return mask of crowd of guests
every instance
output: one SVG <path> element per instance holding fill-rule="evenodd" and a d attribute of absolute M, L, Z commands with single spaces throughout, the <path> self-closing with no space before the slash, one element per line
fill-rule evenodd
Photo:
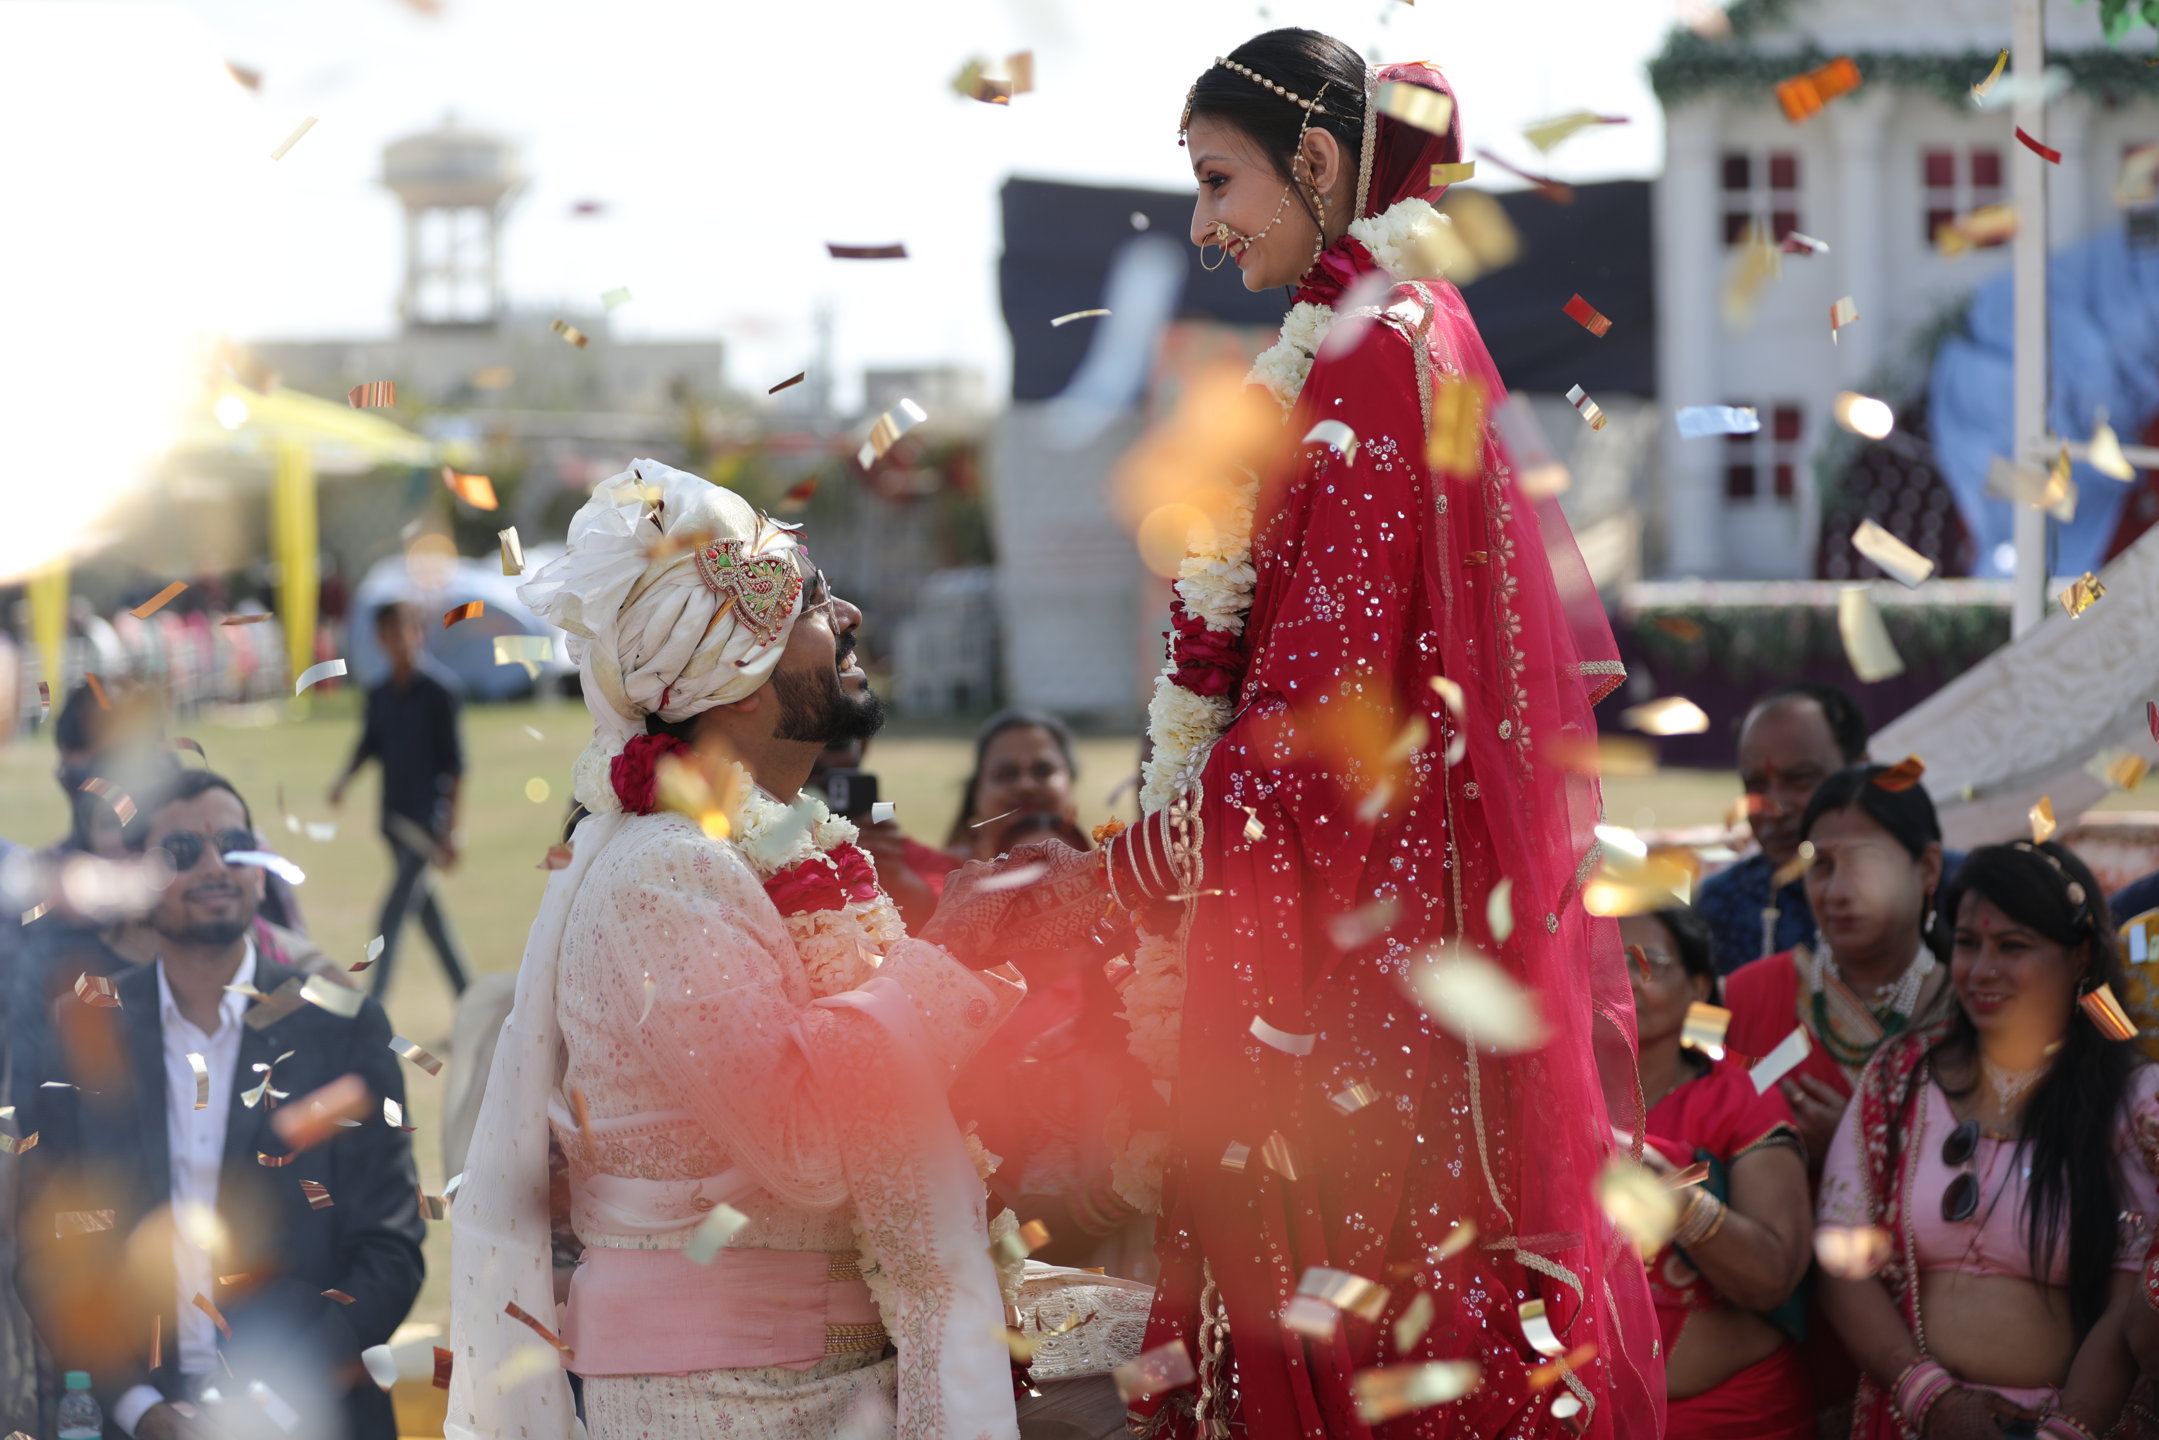
<path fill-rule="evenodd" d="M 1649 1260 L 1675 1439 L 2158 1434 L 2159 1294 L 2145 1277 L 2159 1222 L 2159 1070 L 2108 1027 L 2107 998 L 2132 993 L 2107 895 L 2086 862 L 2060 843 L 2019 841 L 1946 854 L 1935 808 L 1909 767 L 1869 763 L 1858 707 L 1835 689 L 1798 685 L 1762 697 L 1737 736 L 1755 851 L 1702 884 L 1696 902 L 1621 921 L 1635 991 L 1645 1164 L 1684 1184 L 1671 1241 Z M 73 823 L 57 846 L 5 860 L 8 874 L 88 856 L 115 868 L 155 852 L 178 878 L 142 907 L 100 903 L 96 886 L 53 889 L 49 912 L 0 931 L 6 1134 L 38 1141 L 8 1158 L 0 1226 L 0 1423 L 46 1434 L 61 1370 L 89 1370 L 114 1432 L 152 1439 L 198 1434 L 204 1394 L 277 1375 L 275 1399 L 333 1434 L 394 1435 L 388 1400 L 359 1367 L 359 1351 L 387 1340 L 419 1293 L 423 1226 L 409 1135 L 395 1121 L 404 1081 L 376 1000 L 279 1005 L 288 980 L 355 986 L 310 943 L 290 886 L 232 855 L 267 848 L 239 791 L 136 724 L 134 696 L 71 695 L 53 726 Z M 1125 1071 L 1115 978 L 1088 947 L 1011 956 L 1030 988 L 1014 1018 L 956 1079 L 953 1108 L 998 1159 L 993 1201 L 1047 1225 L 1049 1261 L 1151 1278 L 1151 1229 L 1113 1191 L 1104 1128 Z M 1053 716 L 1009 711 L 982 727 L 960 806 L 940 849 L 863 809 L 858 821 L 885 888 L 919 921 L 957 866 L 1047 836 L 1081 848 L 1073 738 Z M 280 1109 L 354 1074 L 366 1099 L 333 1145 L 277 1118 Z M 861 794 L 868 756 L 862 743 L 829 752 L 812 784 Z M 426 831 L 443 825 L 453 786 L 406 803 Z M 1689 1024 L 1701 1004 L 1730 1011 L 1720 1047 Z M 393 763 L 373 726 L 354 759 Z M 1797 1058 L 1766 1086 L 1753 1072 L 1771 1054 Z M 442 709 L 424 687 L 392 700 Z M 174 1216 L 146 1247 L 144 1221 Z"/>

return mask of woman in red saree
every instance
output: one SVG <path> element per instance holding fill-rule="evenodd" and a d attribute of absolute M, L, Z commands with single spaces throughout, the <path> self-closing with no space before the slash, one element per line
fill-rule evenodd
<path fill-rule="evenodd" d="M 1631 1003 L 1615 926 L 1584 911 L 1580 886 L 1596 865 L 1593 703 L 1623 675 L 1599 603 L 1554 500 L 1525 493 L 1490 417 L 1504 391 L 1459 292 L 1436 274 L 1444 224 L 1431 205 L 1463 153 L 1446 82 L 1421 63 L 1370 70 L 1349 46 L 1307 30 L 1262 34 L 1201 74 L 1184 122 L 1199 190 L 1193 237 L 1235 257 L 1249 288 L 1295 282 L 1298 302 L 1253 375 L 1281 405 L 1283 445 L 1183 562 L 1171 657 L 1153 702 L 1141 821 L 1104 850 L 1108 890 L 1143 919 L 1124 1011 L 1163 1104 L 1127 1114 L 1117 1178 L 1128 1201 L 1159 1212 L 1159 1289 L 1142 1410 L 1152 1434 L 1273 1437 L 1658 1435 L 1663 1388 L 1644 1273 L 1591 1197 L 1616 1124 L 1637 1134 Z M 1420 1008 L 1407 986 L 1436 974 L 1493 998 Z M 1466 1370 L 1418 1369 L 1431 1361 L 1467 1362 L 1480 1383 L 1452 1399 Z M 1406 98 L 1429 130 L 1392 118 Z M 1198 1375 L 1176 1386 L 1178 1346 Z"/>

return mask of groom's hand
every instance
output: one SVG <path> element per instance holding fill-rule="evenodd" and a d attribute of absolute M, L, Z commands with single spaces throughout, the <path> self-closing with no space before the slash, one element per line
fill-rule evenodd
<path fill-rule="evenodd" d="M 992 862 L 971 862 L 947 878 L 942 902 L 919 938 L 938 944 L 974 968 L 990 968 L 1017 954 L 1077 944 L 1087 936 L 1104 904 L 1097 856 L 1054 841 L 1022 846 Z"/>

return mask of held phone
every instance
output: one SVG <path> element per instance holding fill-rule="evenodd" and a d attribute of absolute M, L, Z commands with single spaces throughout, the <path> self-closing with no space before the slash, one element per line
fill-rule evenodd
<path fill-rule="evenodd" d="M 866 820 L 879 800 L 878 778 L 874 773 L 856 769 L 834 769 L 825 774 L 825 791 L 828 808 L 835 814 L 851 820 Z"/>

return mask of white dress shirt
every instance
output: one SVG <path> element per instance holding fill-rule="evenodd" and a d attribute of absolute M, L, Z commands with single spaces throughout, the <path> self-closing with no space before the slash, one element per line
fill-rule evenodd
<path fill-rule="evenodd" d="M 220 1000 L 216 1030 L 205 1034 L 181 1013 L 168 984 L 162 959 L 156 963 L 166 1089 L 165 1120 L 170 1161 L 170 1202 L 175 1221 L 173 1247 L 176 1282 L 177 1317 L 174 1355 L 182 1375 L 202 1377 L 219 1371 L 215 1322 L 193 1302 L 197 1294 L 215 1299 L 212 1253 L 198 1242 L 214 1231 L 222 1159 L 248 996 L 228 990 Z M 165 1397 L 151 1385 L 138 1385 L 125 1392 L 115 1404 L 113 1421 L 132 1436 L 143 1414 Z M 253 985 L 258 957 L 251 934 L 232 985 Z M 189 1054 L 200 1055 L 208 1071 L 207 1104 L 197 1108 L 198 1082 Z"/>

